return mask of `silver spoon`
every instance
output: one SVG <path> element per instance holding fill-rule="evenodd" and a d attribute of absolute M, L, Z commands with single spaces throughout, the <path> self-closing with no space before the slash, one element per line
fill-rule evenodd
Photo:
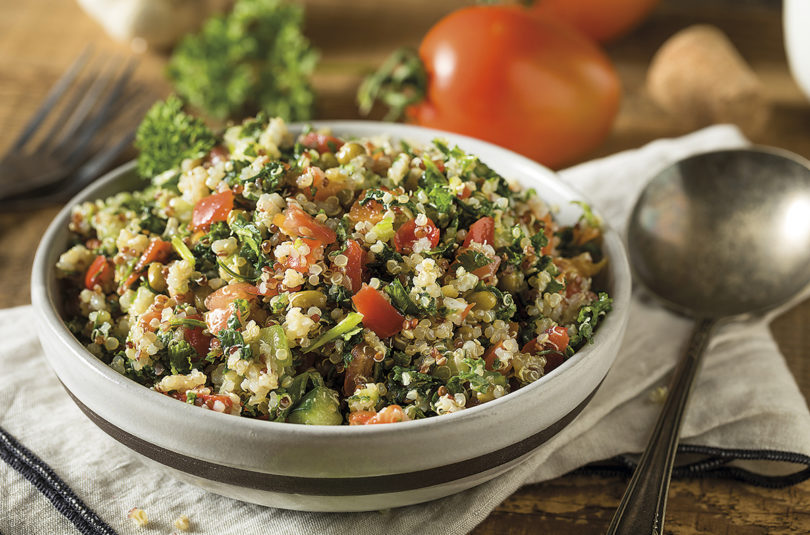
<path fill-rule="evenodd" d="M 663 530 L 667 495 L 681 424 L 691 389 L 712 331 L 718 322 L 763 313 L 796 297 L 810 282 L 810 162 L 788 152 L 769 148 L 752 148 L 704 153 L 678 162 L 658 174 L 643 190 L 633 210 L 628 227 L 629 258 L 637 281 L 668 306 L 695 319 L 695 325 L 685 353 L 675 369 L 666 401 L 650 439 L 608 529 L 609 534 L 660 534 Z"/>

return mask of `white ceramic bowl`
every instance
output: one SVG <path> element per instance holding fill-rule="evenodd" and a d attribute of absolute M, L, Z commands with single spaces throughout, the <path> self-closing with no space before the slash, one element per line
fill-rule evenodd
<path fill-rule="evenodd" d="M 60 300 L 54 266 L 61 252 L 67 248 L 70 208 L 77 203 L 102 197 L 139 185 L 131 163 L 109 173 L 79 194 L 56 217 L 41 241 L 33 266 L 32 300 L 38 316 L 39 333 L 48 361 L 70 396 L 95 424 L 129 448 L 171 470 L 177 477 L 219 494 L 264 505 L 312 511 L 357 511 L 396 507 L 435 499 L 478 485 L 510 469 L 572 421 L 593 396 L 614 360 L 627 323 L 631 283 L 624 247 L 616 232 L 606 228 L 603 247 L 608 258 L 607 287 L 615 305 L 596 333 L 595 340 L 555 370 L 529 386 L 496 400 L 453 414 L 396 424 L 352 427 L 309 426 L 261 421 L 204 411 L 148 389 L 128 379 L 92 356 L 70 333 L 59 316 Z M 383 134 L 424 145 L 438 136 L 476 155 L 497 171 L 537 190 L 542 197 L 560 208 L 559 220 L 573 224 L 581 211 L 569 201 L 586 199 L 557 178 L 553 172 L 524 157 L 482 141 L 413 126 L 368 122 L 313 123 L 317 127 L 330 126 L 338 136 L 361 137 Z"/>

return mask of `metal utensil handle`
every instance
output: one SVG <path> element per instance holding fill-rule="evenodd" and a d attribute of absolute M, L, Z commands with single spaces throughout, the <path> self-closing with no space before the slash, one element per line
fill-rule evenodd
<path fill-rule="evenodd" d="M 663 530 L 668 489 L 683 418 L 691 390 L 712 330 L 716 323 L 716 319 L 701 319 L 694 326 L 689 344 L 685 353 L 675 369 L 666 400 L 650 439 L 607 531 L 611 535 L 661 534 Z"/>

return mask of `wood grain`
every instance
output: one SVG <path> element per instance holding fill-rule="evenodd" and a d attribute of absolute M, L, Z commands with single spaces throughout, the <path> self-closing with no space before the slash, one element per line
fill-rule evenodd
<path fill-rule="evenodd" d="M 754 142 L 783 147 L 810 158 L 810 106 L 788 73 L 782 41 L 780 3 L 772 1 L 694 0 L 663 0 L 647 21 L 629 35 L 606 47 L 621 76 L 625 93 L 620 113 L 610 137 L 584 160 L 635 147 L 659 138 L 686 133 L 648 100 L 643 89 L 646 70 L 653 53 L 671 34 L 693 23 L 713 23 L 727 33 L 762 81 L 774 112 L 765 129 L 752 138 Z M 417 46 L 421 36 L 439 17 L 468 1 L 405 0 L 385 4 L 384 10 L 376 0 L 331 1 L 307 0 L 307 33 L 324 54 L 314 85 L 318 94 L 318 119 L 358 119 L 353 96 L 360 79 L 394 49 L 403 45 Z M 129 54 L 128 46 L 113 42 L 71 0 L 0 0 L 0 153 L 5 149 L 64 69 L 88 43 L 98 51 L 121 56 Z M 667 534 L 810 534 L 810 482 L 779 490 L 757 488 L 729 480 L 673 481 L 667 516 Z M 478 534 L 603 533 L 627 483 L 623 477 L 569 475 L 555 480 L 522 488 L 497 508 L 473 533 Z M 0 213 L 0 308 L 29 303 L 29 271 L 36 244 L 56 211 L 56 207 L 24 213 Z M 810 302 L 805 302 L 775 320 L 772 330 L 806 398 L 810 392 L 810 360 L 805 357 L 810 344 Z M 138 72 L 138 82 L 157 96 L 170 91 L 163 74 L 166 58 L 156 54 L 144 54 Z"/>

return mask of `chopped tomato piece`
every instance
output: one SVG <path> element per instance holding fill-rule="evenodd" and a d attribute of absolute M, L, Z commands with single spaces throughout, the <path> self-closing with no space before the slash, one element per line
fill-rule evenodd
<path fill-rule="evenodd" d="M 495 362 L 498 358 L 496 352 L 499 348 L 503 348 L 503 342 L 499 342 L 498 344 L 493 345 L 488 348 L 484 355 L 485 365 L 486 369 L 490 371 L 496 371 L 505 375 L 512 367 L 511 362 L 505 363 L 500 363 L 501 367 L 495 369 Z"/>
<path fill-rule="evenodd" d="M 361 245 L 354 240 L 348 240 L 346 249 L 343 253 L 348 259 L 347 263 L 344 269 L 345 273 L 350 279 L 352 292 L 356 292 L 360 290 L 363 280 L 363 270 L 366 257 L 366 252 Z"/>
<path fill-rule="evenodd" d="M 360 384 L 369 380 L 372 375 L 374 362 L 373 358 L 374 354 L 374 350 L 366 343 L 360 343 L 351 350 L 352 359 L 346 368 L 345 374 L 343 391 L 346 396 L 351 396 Z"/>
<path fill-rule="evenodd" d="M 320 154 L 327 152 L 335 152 L 343 146 L 344 142 L 335 136 L 310 132 L 302 137 L 300 141 L 304 147 L 317 150 Z"/>
<path fill-rule="evenodd" d="M 229 396 L 217 394 L 200 394 L 195 401 L 195 405 L 197 404 L 197 400 L 200 400 L 199 406 L 203 406 L 216 411 L 219 407 L 215 404 L 219 402 L 223 404 L 225 409 L 220 412 L 230 412 L 233 405 L 233 401 Z"/>
<path fill-rule="evenodd" d="M 327 246 L 337 240 L 336 232 L 324 224 L 319 222 L 309 215 L 298 204 L 290 203 L 283 214 L 276 214 L 272 222 L 281 229 L 287 235 L 293 237 L 306 237 L 318 240 Z"/>
<path fill-rule="evenodd" d="M 530 341 L 520 350 L 525 353 L 537 353 L 541 351 L 545 351 L 544 356 L 546 359 L 545 373 L 548 373 L 557 367 L 565 361 L 565 356 L 564 352 L 569 343 L 569 337 L 567 329 L 561 326 L 555 326 L 544 331 L 544 334 L 548 334 L 548 338 L 542 345 L 537 342 L 543 335 Z"/>
<path fill-rule="evenodd" d="M 366 425 L 372 423 L 377 414 L 375 410 L 363 410 L 350 413 L 348 417 L 349 425 Z"/>
<path fill-rule="evenodd" d="M 119 288 L 118 293 L 122 295 L 139 279 L 143 272 L 136 271 L 136 272 L 131 273 Z"/>
<path fill-rule="evenodd" d="M 85 285 L 87 289 L 93 290 L 96 285 L 104 286 L 109 284 L 113 281 L 114 273 L 113 267 L 104 255 L 98 255 L 88 269 L 85 275 Z"/>
<path fill-rule="evenodd" d="M 427 223 L 422 226 L 417 225 L 415 219 L 410 220 L 401 225 L 394 236 L 394 245 L 398 253 L 407 253 L 411 252 L 415 243 L 422 238 L 427 238 L 431 244 L 431 248 L 435 248 L 438 244 L 440 240 L 440 231 L 429 217 Z"/>
<path fill-rule="evenodd" d="M 258 294 L 258 289 L 254 286 L 246 282 L 237 282 L 220 288 L 208 296 L 205 300 L 205 305 L 208 310 L 205 314 L 205 319 L 208 329 L 212 334 L 216 334 L 222 329 L 227 327 L 227 323 L 232 314 L 232 310 L 229 305 L 236 299 L 243 299 L 250 301 L 256 298 Z"/>
<path fill-rule="evenodd" d="M 399 405 L 389 405 L 378 412 L 374 422 L 368 422 L 371 423 L 394 423 L 408 420 L 408 419 L 403 410 Z"/>
<path fill-rule="evenodd" d="M 491 217 L 485 216 L 473 223 L 468 230 L 465 240 L 463 243 L 463 247 L 469 247 L 472 242 L 493 245 L 494 243 L 494 228 L 495 230 L 494 219 Z"/>
<path fill-rule="evenodd" d="M 308 168 L 304 173 L 310 175 L 312 179 L 311 186 L 298 188 L 311 200 L 323 201 L 331 196 L 335 196 L 348 186 L 344 180 L 329 179 L 321 168 L 313 166 Z"/>
<path fill-rule="evenodd" d="M 225 412 L 230 413 L 234 404 L 232 399 L 229 396 L 220 394 L 195 394 L 193 405 L 200 407 L 204 407 L 219 412 Z M 188 392 L 178 392 L 180 391 L 169 394 L 170 396 L 183 402 L 188 403 Z M 222 404 L 219 406 L 215 405 L 218 401 Z"/>
<path fill-rule="evenodd" d="M 358 312 L 364 315 L 362 322 L 365 326 L 376 333 L 381 338 L 387 338 L 399 333 L 402 328 L 402 324 L 404 317 L 391 305 L 379 291 L 372 287 L 364 284 L 361 289 L 351 298 Z"/>
<path fill-rule="evenodd" d="M 390 423 L 396 423 L 409 420 L 407 416 L 399 405 L 390 405 L 382 409 L 379 413 L 371 410 L 358 411 L 350 414 L 348 418 L 350 425 L 364 425 Z"/>
<path fill-rule="evenodd" d="M 246 282 L 237 282 L 222 287 L 210 294 L 205 300 L 205 305 L 208 310 L 227 308 L 236 299 L 244 299 L 249 301 L 256 298 L 258 292 L 255 286 Z"/>
<path fill-rule="evenodd" d="M 466 319 L 467 316 L 472 309 L 474 307 L 475 303 L 470 303 L 465 307 L 464 311 L 461 312 L 461 316 L 462 320 Z"/>
<path fill-rule="evenodd" d="M 227 327 L 228 320 L 231 316 L 232 312 L 230 308 L 221 308 L 207 311 L 205 314 L 205 319 L 208 330 L 215 335 Z"/>
<path fill-rule="evenodd" d="M 561 326 L 555 326 L 545 331 L 548 335 L 548 341 L 545 343 L 549 345 L 556 351 L 563 351 L 568 346 L 569 340 L 569 335 L 567 329 Z"/>
<path fill-rule="evenodd" d="M 190 226 L 190 230 L 207 230 L 213 222 L 226 221 L 234 205 L 234 194 L 229 189 L 200 199 L 194 206 L 192 214 L 192 220 Z"/>
<path fill-rule="evenodd" d="M 210 343 L 212 336 L 205 334 L 203 327 L 194 327 L 186 326 L 184 329 L 184 338 L 195 350 L 199 360 L 204 359 L 209 350 Z M 202 320 L 203 319 L 202 315 L 196 314 L 187 317 L 190 319 Z"/>
<path fill-rule="evenodd" d="M 160 239 L 154 239 L 149 245 L 141 256 L 133 270 L 137 272 L 142 270 L 150 264 L 154 262 L 165 263 L 169 258 L 173 250 L 171 243 Z"/>
<path fill-rule="evenodd" d="M 132 272 L 118 289 L 118 293 L 122 294 L 143 275 L 144 269 L 150 264 L 154 262 L 165 263 L 169 258 L 173 250 L 172 244 L 156 237 L 149 245 L 143 253 L 134 267 Z"/>
<path fill-rule="evenodd" d="M 363 204 L 360 203 L 361 199 L 365 197 L 364 192 L 361 192 L 361 194 L 352 206 L 349 212 L 349 218 L 353 223 L 364 222 L 368 222 L 372 224 L 376 224 L 382 220 L 384 216 L 383 205 L 375 200 L 370 200 Z"/>

